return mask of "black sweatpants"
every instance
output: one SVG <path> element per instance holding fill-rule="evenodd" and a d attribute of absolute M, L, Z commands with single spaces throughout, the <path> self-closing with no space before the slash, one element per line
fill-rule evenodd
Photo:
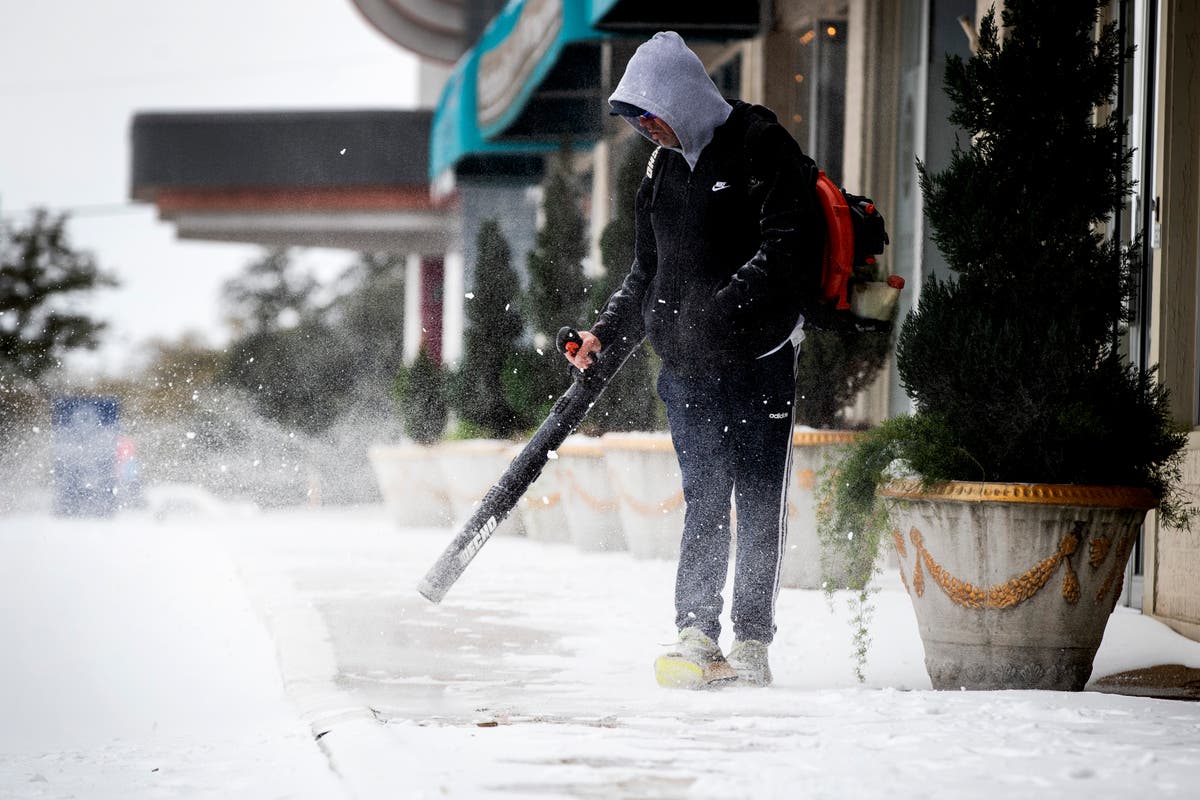
<path fill-rule="evenodd" d="M 787 529 L 787 493 L 791 461 L 795 382 L 795 351 L 790 342 L 774 353 L 757 360 L 695 373 L 676 372 L 663 365 L 657 388 L 666 405 L 672 438 L 681 470 L 686 509 L 675 595 L 677 628 L 696 627 L 716 641 L 721 631 L 722 592 L 726 580 L 730 550 L 731 495 L 736 501 L 737 524 L 732 621 L 736 638 L 771 642 L 775 632 L 774 612 Z"/>

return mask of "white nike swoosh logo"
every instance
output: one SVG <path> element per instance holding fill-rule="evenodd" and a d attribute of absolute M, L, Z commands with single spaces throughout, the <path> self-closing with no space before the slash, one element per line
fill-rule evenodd
<path fill-rule="evenodd" d="M 730 184 L 722 181 L 718 181 L 713 185 L 712 190 L 714 192 L 729 188 Z"/>

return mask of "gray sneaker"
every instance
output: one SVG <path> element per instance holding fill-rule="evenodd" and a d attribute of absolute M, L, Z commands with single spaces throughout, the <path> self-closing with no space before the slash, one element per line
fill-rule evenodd
<path fill-rule="evenodd" d="M 736 680 L 738 675 L 725 659 L 717 643 L 697 628 L 690 627 L 680 630 L 678 641 L 669 647 L 668 651 L 655 660 L 655 673 L 658 684 L 666 688 L 686 688 L 693 689 L 704 688 Z"/>
<path fill-rule="evenodd" d="M 760 641 L 754 640 L 737 640 L 732 648 L 728 658 L 728 664 L 736 671 L 738 678 L 738 683 L 754 686 L 769 686 L 772 682 L 772 676 L 768 660 L 768 645 Z"/>

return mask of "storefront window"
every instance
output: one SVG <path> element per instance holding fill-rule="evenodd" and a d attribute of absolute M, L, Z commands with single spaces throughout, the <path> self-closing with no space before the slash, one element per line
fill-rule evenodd
<path fill-rule="evenodd" d="M 1125 246 L 1135 245 L 1138 259 L 1135 290 L 1131 300 L 1132 322 L 1130 326 L 1128 346 L 1130 359 L 1140 367 L 1147 367 L 1150 359 L 1150 320 L 1151 270 L 1156 237 L 1157 212 L 1153 182 L 1154 162 L 1153 98 L 1154 64 L 1151 55 L 1155 50 L 1153 27 L 1149 25 L 1147 2 L 1116 3 L 1113 10 L 1120 15 L 1119 22 L 1126 45 L 1133 46 L 1133 58 L 1126 63 L 1120 82 L 1116 110 L 1126 125 L 1126 145 L 1134 150 L 1129 176 L 1134 185 L 1133 194 L 1116 223 L 1116 232 Z"/>
<path fill-rule="evenodd" d="M 927 3 L 922 0 L 904 0 L 900 14 L 899 113 L 894 156 L 896 167 L 895 207 L 889 219 L 891 235 L 890 259 L 893 273 L 903 276 L 911 290 L 901 294 L 899 316 L 901 320 L 911 307 L 920 287 L 919 268 L 923 246 L 922 206 L 916 169 L 916 159 L 925 157 L 924 143 L 928 77 Z M 900 384 L 894 363 L 889 372 L 889 417 L 911 413 L 911 403 Z"/>
<path fill-rule="evenodd" d="M 1150 331 L 1151 271 L 1156 240 L 1157 211 L 1153 181 L 1154 148 L 1153 107 L 1154 62 L 1152 57 L 1155 47 L 1151 4 L 1140 1 L 1113 3 L 1112 11 L 1119 23 L 1125 44 L 1133 47 L 1133 58 L 1127 62 L 1120 80 L 1115 113 L 1120 115 L 1126 127 L 1126 146 L 1135 149 L 1130 168 L 1130 177 L 1134 184 L 1133 194 L 1122 213 L 1114 220 L 1115 234 L 1125 246 L 1135 246 L 1138 259 L 1135 289 L 1130 301 L 1132 314 L 1127 344 L 1130 360 L 1140 367 L 1146 367 L 1150 359 Z M 1121 604 L 1141 608 L 1144 565 L 1143 537 L 1139 536 L 1129 563 Z"/>
<path fill-rule="evenodd" d="M 710 75 L 723 97 L 730 98 L 738 98 L 741 94 L 742 57 L 740 53 L 722 64 Z"/>
<path fill-rule="evenodd" d="M 842 180 L 845 110 L 847 24 L 845 20 L 823 20 L 795 34 L 792 43 L 792 88 L 787 116 L 784 121 L 803 148 L 836 183 Z"/>

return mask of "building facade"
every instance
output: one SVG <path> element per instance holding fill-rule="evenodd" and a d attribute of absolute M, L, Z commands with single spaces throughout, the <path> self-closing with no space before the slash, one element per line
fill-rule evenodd
<path fill-rule="evenodd" d="M 393 223 L 378 222 L 380 231 L 393 231 L 390 243 L 411 252 L 409 289 L 415 339 L 435 321 L 442 332 L 442 357 L 453 363 L 461 353 L 463 298 L 475 282 L 474 236 L 482 220 L 496 216 L 509 239 L 519 270 L 536 234 L 538 188 L 546 155 L 568 143 L 590 183 L 590 220 L 593 244 L 623 198 L 613 196 L 615 165 L 631 130 L 607 116 L 605 102 L 636 45 L 658 30 L 675 29 L 695 48 L 723 92 L 770 106 L 830 175 L 853 191 L 872 196 L 887 217 L 891 240 L 886 265 L 906 280 L 901 314 L 918 298 L 923 281 L 948 269 L 927 233 L 915 166 L 918 158 L 936 171 L 948 162 L 957 133 L 947 122 L 949 103 L 940 86 L 946 55 L 969 56 L 971 32 L 991 2 L 971 0 L 761 0 L 706 4 L 645 3 L 626 0 L 352 0 L 354 6 L 386 35 L 424 58 L 426 90 L 430 95 L 428 154 L 406 156 L 423 163 L 430 241 L 402 237 Z M 1193 432 L 1184 478 L 1193 491 L 1200 488 L 1200 97 L 1193 88 L 1200 71 L 1200 8 L 1190 0 L 1113 0 L 1106 11 L 1135 49 L 1117 103 L 1136 151 L 1132 175 L 1137 187 L 1127 210 L 1111 223 L 1113 236 L 1142 245 L 1142 272 L 1127 347 L 1135 363 L 1159 365 L 1160 380 L 1171 389 L 1175 420 Z M 1151 514 L 1126 582 L 1125 601 L 1200 639 L 1200 587 L 1190 578 L 1200 567 L 1200 536 L 1161 528 Z M 887 369 L 854 407 L 854 418 L 870 423 L 911 410 L 893 369 Z M 180 235 L 229 235 L 212 228 L 202 234 L 168 203 L 170 180 L 148 193 L 135 179 L 135 195 L 154 201 L 180 221 Z"/>

